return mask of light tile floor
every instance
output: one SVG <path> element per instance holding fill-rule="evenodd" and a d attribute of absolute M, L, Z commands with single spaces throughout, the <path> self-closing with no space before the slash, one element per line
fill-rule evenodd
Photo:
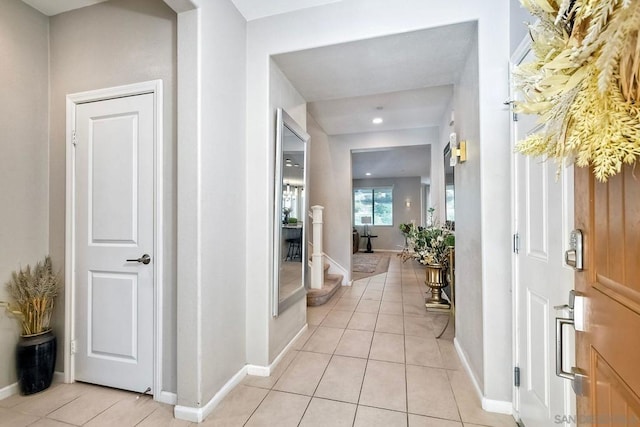
<path fill-rule="evenodd" d="M 308 309 L 308 330 L 297 340 L 270 377 L 249 376 L 229 394 L 204 422 L 202 426 L 258 426 L 281 427 L 292 426 L 407 427 L 516 427 L 513 417 L 484 412 L 470 380 L 460 363 L 453 345 L 453 326 L 449 327 L 442 338 L 437 340 L 434 332 L 446 323 L 446 315 L 425 312 L 424 303 L 424 272 L 417 263 L 403 263 L 393 256 L 387 273 L 359 280 L 349 288 L 343 288 L 325 305 Z M 134 394 L 80 383 L 55 385 L 46 391 L 32 396 L 14 396 L 0 401 L 0 426 L 58 427 L 71 425 L 94 426 L 192 426 L 196 424 L 173 419 L 171 406 L 157 403 L 145 396 L 138 398 Z"/>

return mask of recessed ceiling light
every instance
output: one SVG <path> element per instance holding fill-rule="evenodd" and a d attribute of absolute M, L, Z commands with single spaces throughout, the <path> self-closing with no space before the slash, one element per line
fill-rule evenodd
<path fill-rule="evenodd" d="M 292 167 L 292 164 L 289 162 L 284 164 L 286 165 L 284 166 L 288 167 Z"/>
<path fill-rule="evenodd" d="M 372 173 L 368 172 L 364 174 L 367 176 L 371 176 L 371 174 Z"/>
<path fill-rule="evenodd" d="M 291 163 L 292 161 L 292 160 L 288 158 L 286 159 L 285 160 L 286 163 Z"/>
<path fill-rule="evenodd" d="M 383 119 L 379 117 L 375 118 L 372 121 L 373 124 L 381 124 L 383 121 Z"/>
<path fill-rule="evenodd" d="M 295 166 L 293 167 L 299 167 L 301 166 L 297 163 L 293 165 Z"/>

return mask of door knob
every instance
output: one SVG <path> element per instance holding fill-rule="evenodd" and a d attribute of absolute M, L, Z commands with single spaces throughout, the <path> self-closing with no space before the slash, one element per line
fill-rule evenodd
<path fill-rule="evenodd" d="M 125 261 L 130 262 L 136 262 L 144 264 L 149 264 L 151 260 L 151 257 L 147 254 L 143 254 L 140 258 L 134 259 L 128 259 Z"/>

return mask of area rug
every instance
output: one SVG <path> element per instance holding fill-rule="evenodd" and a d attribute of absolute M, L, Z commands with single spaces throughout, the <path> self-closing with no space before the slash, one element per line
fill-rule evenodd
<path fill-rule="evenodd" d="M 390 255 L 387 253 L 364 253 L 360 252 L 352 255 L 352 279 L 356 280 L 387 272 L 390 260 Z"/>
<path fill-rule="evenodd" d="M 367 273 L 371 273 L 375 271 L 377 265 L 382 258 L 377 254 L 357 253 L 353 255 L 352 264 L 352 271 L 355 272 Z"/>

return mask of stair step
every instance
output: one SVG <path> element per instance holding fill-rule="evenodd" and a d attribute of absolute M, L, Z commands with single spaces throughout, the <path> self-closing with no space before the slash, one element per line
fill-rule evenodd
<path fill-rule="evenodd" d="M 338 274 L 326 274 L 322 289 L 309 289 L 307 293 L 307 306 L 317 306 L 325 304 L 337 291 L 340 287 L 342 282 L 343 276 Z"/>

